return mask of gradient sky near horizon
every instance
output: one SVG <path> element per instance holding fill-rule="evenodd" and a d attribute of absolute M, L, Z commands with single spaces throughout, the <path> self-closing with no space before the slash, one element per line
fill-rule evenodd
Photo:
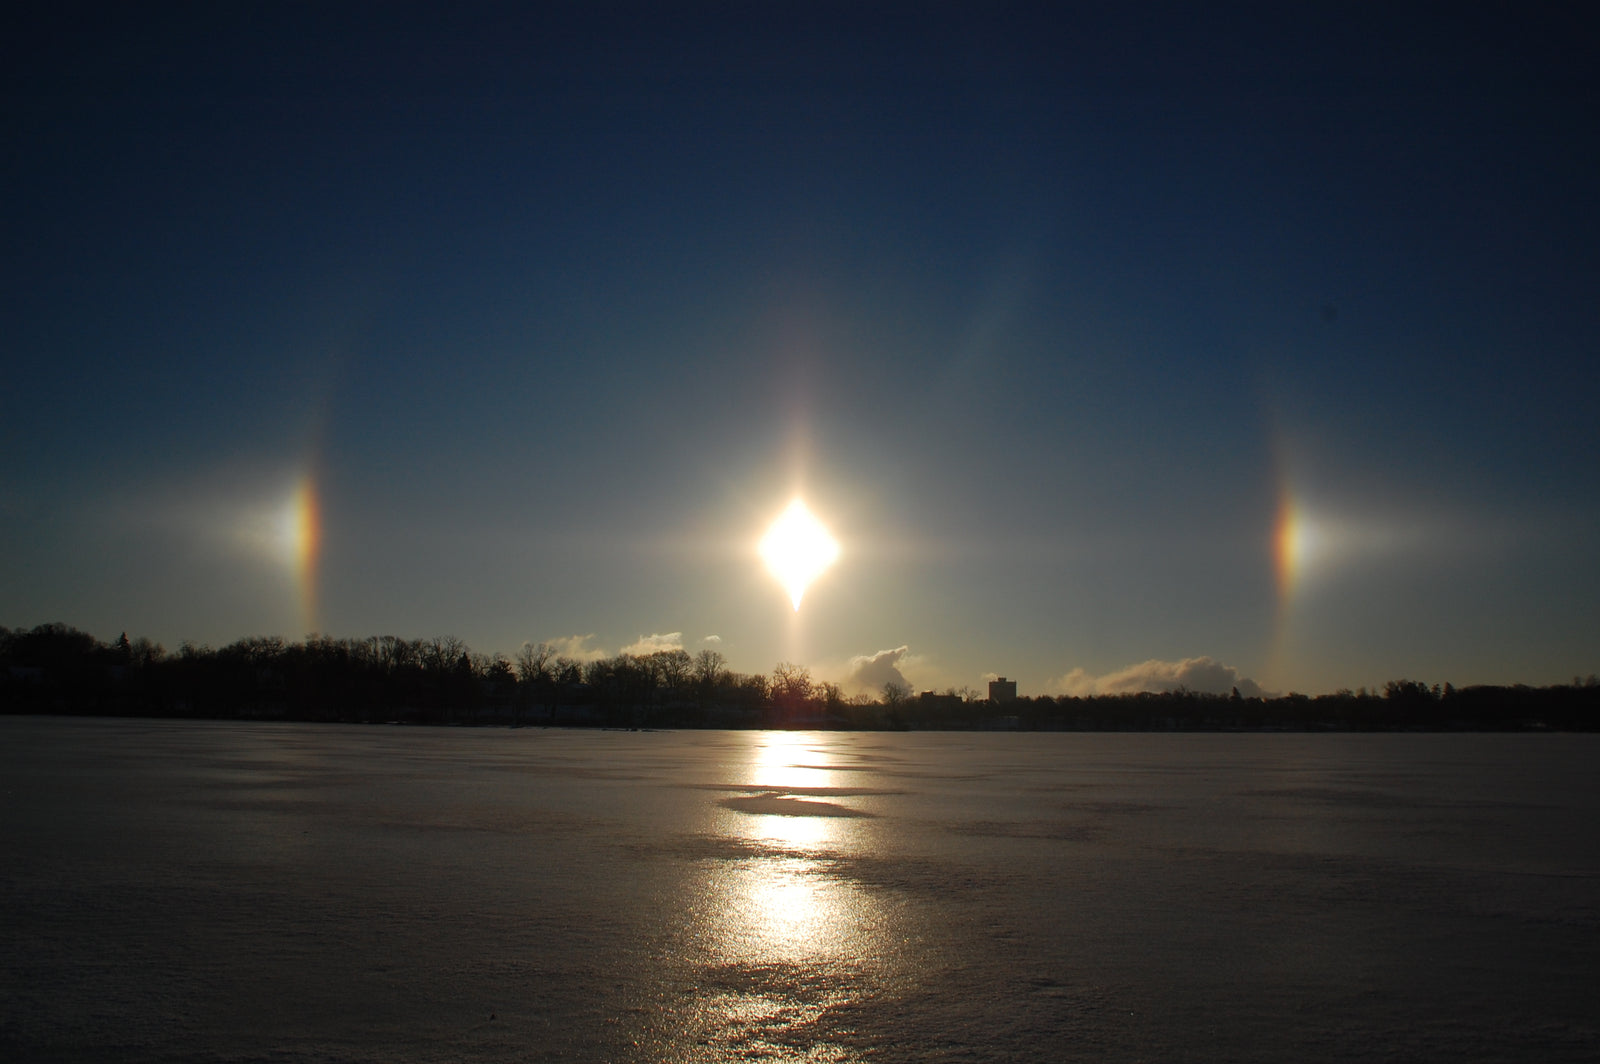
<path fill-rule="evenodd" d="M 916 688 L 973 686 L 1000 672 L 1031 694 L 1215 681 L 1313 693 L 1388 681 L 1557 683 L 1600 670 L 1600 43 L 1589 19 L 1536 5 L 725 5 L 628 7 L 332 4 L 58 6 L 4 17 L 0 439 L 0 624 L 64 621 L 94 633 L 222 645 L 249 634 L 452 635 L 509 656 L 530 639 L 590 653 L 662 645 L 715 646 L 742 672 L 797 660 L 827 678 L 903 676 Z M 842 547 L 797 614 L 755 553 L 764 528 L 799 494 Z"/>

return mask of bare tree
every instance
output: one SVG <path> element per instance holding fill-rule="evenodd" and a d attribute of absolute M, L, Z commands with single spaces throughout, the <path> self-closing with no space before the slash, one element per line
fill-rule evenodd
<path fill-rule="evenodd" d="M 428 672 L 443 675 L 455 668 L 462 654 L 468 650 L 464 641 L 452 635 L 434 637 L 422 643 L 422 664 Z"/>
<path fill-rule="evenodd" d="M 726 659 L 720 652 L 709 648 L 701 650 L 694 658 L 693 667 L 693 678 L 703 692 L 708 693 L 723 682 L 726 672 Z"/>
<path fill-rule="evenodd" d="M 581 663 L 570 657 L 564 655 L 556 657 L 552 671 L 557 683 L 564 686 L 576 684 L 582 682 L 583 676 L 583 669 Z"/>
<path fill-rule="evenodd" d="M 516 655 L 515 662 L 519 678 L 523 683 L 534 684 L 546 682 L 551 679 L 551 668 L 556 658 L 555 650 L 549 644 L 541 642 L 536 644 L 525 642 Z"/>
<path fill-rule="evenodd" d="M 771 699 L 780 713 L 786 716 L 797 712 L 808 705 L 813 693 L 814 685 L 807 667 L 781 661 L 774 669 L 771 688 Z"/>
<path fill-rule="evenodd" d="M 693 673 L 694 663 L 688 652 L 681 648 L 659 651 L 649 657 L 656 671 L 662 686 L 669 689 L 686 687 Z"/>

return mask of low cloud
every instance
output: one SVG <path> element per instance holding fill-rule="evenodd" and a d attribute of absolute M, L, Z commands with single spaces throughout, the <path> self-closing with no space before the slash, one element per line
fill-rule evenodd
<path fill-rule="evenodd" d="M 672 632 L 670 633 L 654 633 L 648 636 L 642 636 L 634 643 L 623 647 L 619 653 L 642 657 L 664 651 L 683 650 L 682 632 Z"/>
<path fill-rule="evenodd" d="M 908 654 L 910 647 L 903 645 L 896 648 L 879 651 L 871 655 L 859 655 L 849 660 L 843 687 L 851 693 L 879 693 L 886 683 L 894 682 L 908 689 L 912 687 L 898 666 Z"/>
<path fill-rule="evenodd" d="M 594 637 L 594 632 L 583 635 L 572 635 L 545 641 L 559 656 L 581 663 L 585 663 L 600 660 L 609 656 L 605 650 L 588 645 Z"/>
<path fill-rule="evenodd" d="M 703 637 L 702 642 L 714 645 L 719 644 L 723 641 L 720 635 L 712 634 Z"/>
<path fill-rule="evenodd" d="M 1207 656 L 1201 656 L 1174 662 L 1153 659 L 1096 677 L 1079 667 L 1051 682 L 1052 689 L 1074 696 L 1129 694 L 1142 692 L 1167 693 L 1183 689 L 1206 694 L 1228 694 L 1235 686 L 1244 697 L 1260 697 L 1263 693 L 1256 681 L 1241 675 L 1237 669 Z"/>

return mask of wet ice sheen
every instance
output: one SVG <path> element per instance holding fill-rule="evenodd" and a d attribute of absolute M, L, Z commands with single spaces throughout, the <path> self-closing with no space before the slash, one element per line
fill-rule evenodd
<path fill-rule="evenodd" d="M 0 1059 L 96 1061 L 496 1061 L 1569 1060 L 1600 1060 L 1591 978 L 1600 966 L 1600 795 L 1597 736 L 1010 735 L 452 730 L 0 717 L 5 816 L 0 821 Z"/>

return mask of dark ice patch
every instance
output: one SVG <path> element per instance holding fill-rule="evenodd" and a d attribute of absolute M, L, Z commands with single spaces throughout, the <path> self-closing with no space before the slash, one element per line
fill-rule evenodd
<path fill-rule="evenodd" d="M 856 818 L 873 816 L 872 814 L 834 803 L 810 800 L 788 796 L 784 793 L 769 792 L 761 794 L 721 799 L 719 804 L 726 808 L 749 814 L 791 816 Z"/>
<path fill-rule="evenodd" d="M 707 784 L 695 786 L 699 789 L 755 795 L 781 794 L 786 795 L 800 795 L 808 797 L 844 797 L 904 794 L 903 791 L 858 787 L 799 786 L 789 787 L 778 787 L 754 785 Z"/>

